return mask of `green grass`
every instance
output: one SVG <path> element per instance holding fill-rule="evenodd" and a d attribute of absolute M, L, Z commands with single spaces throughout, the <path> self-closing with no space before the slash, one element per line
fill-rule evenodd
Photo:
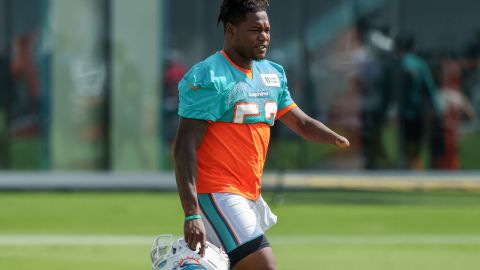
<path fill-rule="evenodd" d="M 95 270 L 106 269 L 149 269 L 149 247 L 127 246 L 72 246 L 58 246 L 20 247 L 0 247 L 0 269 L 12 269 L 53 270 L 61 270 L 70 269 L 74 270 L 89 269 Z"/>
<path fill-rule="evenodd" d="M 285 194 L 281 204 L 271 204 L 272 209 L 279 217 L 278 223 L 267 234 L 271 240 L 280 269 L 382 270 L 386 269 L 411 270 L 419 269 L 446 270 L 456 269 L 469 270 L 478 269 L 480 248 L 480 193 L 391 193 L 322 191 L 324 192 L 290 192 Z M 0 269 L 32 270 L 129 269 L 148 269 L 150 242 L 129 244 L 92 244 L 58 243 L 21 245 L 1 241 L 8 236 L 70 235 L 78 238 L 104 235 L 153 237 L 161 233 L 182 234 L 182 213 L 177 195 L 173 193 L 24 193 L 0 193 Z M 264 194 L 267 201 L 272 197 L 268 194 Z"/>
<path fill-rule="evenodd" d="M 461 169 L 468 170 L 478 170 L 479 167 L 478 162 L 478 154 L 480 151 L 480 132 L 476 131 L 478 132 L 473 132 L 469 134 L 465 134 L 459 142 L 459 149 L 461 165 Z"/>

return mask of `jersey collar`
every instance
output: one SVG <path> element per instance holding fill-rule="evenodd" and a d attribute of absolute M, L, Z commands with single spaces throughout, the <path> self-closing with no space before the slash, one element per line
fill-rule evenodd
<path fill-rule="evenodd" d="M 224 56 L 231 65 L 242 72 L 251 80 L 253 79 L 253 76 L 252 69 L 246 69 L 239 66 L 234 63 L 223 49 L 222 51 L 221 49 L 220 54 L 222 54 Z"/>

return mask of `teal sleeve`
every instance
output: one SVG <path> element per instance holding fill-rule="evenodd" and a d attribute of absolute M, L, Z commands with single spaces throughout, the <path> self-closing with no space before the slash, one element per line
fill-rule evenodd
<path fill-rule="evenodd" d="M 211 73 L 208 67 L 202 67 L 200 64 L 192 68 L 182 79 L 178 84 L 179 96 L 179 105 L 178 114 L 182 117 L 186 118 L 199 119 L 213 121 L 220 119 L 225 112 L 225 99 L 219 90 Z"/>
<path fill-rule="evenodd" d="M 288 89 L 287 80 L 285 72 L 283 68 L 281 66 L 280 68 L 282 68 L 279 70 L 281 74 L 281 78 L 280 76 L 282 91 L 279 98 L 278 103 L 278 110 L 280 110 L 294 103 L 293 99 L 291 98 L 290 93 Z"/>

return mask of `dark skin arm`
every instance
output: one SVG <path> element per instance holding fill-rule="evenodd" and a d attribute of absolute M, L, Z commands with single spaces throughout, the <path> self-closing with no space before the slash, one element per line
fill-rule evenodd
<path fill-rule="evenodd" d="M 196 186 L 197 170 L 197 160 L 196 151 L 200 144 L 204 136 L 208 126 L 208 122 L 201 120 L 189 119 L 185 118 L 181 118 L 177 132 L 174 148 L 175 172 L 178 191 L 185 216 L 195 215 L 199 215 L 200 211 L 197 198 Z M 199 242 L 201 246 L 199 253 L 203 257 L 205 253 L 206 239 L 205 226 L 200 218 L 184 222 L 184 237 L 186 242 L 192 250 L 196 249 Z"/>
<path fill-rule="evenodd" d="M 304 113 L 300 108 L 296 107 L 285 114 L 279 120 L 296 133 L 306 139 L 320 143 L 329 144 L 333 144 L 341 148 L 345 148 L 350 146 L 349 141 L 344 137 L 339 135 L 320 122 L 312 118 Z"/>

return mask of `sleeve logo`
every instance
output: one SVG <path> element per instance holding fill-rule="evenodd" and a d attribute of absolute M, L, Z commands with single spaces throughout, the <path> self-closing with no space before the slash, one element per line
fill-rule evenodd
<path fill-rule="evenodd" d="M 190 83 L 189 84 L 189 88 L 193 90 L 198 90 L 202 87 L 198 86 L 195 86 Z"/>

